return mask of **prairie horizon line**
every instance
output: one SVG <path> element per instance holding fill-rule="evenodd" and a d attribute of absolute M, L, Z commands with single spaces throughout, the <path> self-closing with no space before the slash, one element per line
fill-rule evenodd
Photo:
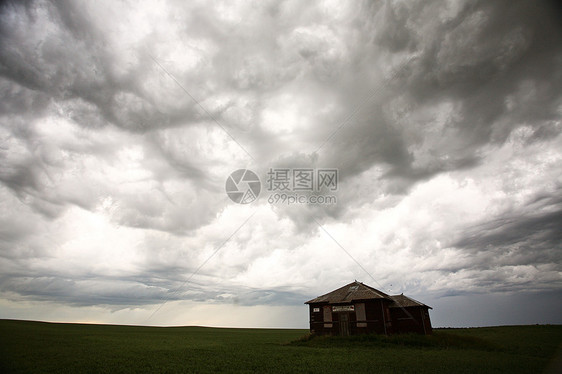
<path fill-rule="evenodd" d="M 50 324 L 82 325 L 101 326 L 135 327 L 160 328 L 198 328 L 221 329 L 255 330 L 309 330 L 308 328 L 286 327 L 237 327 L 221 326 L 199 325 L 151 325 L 129 324 L 98 323 L 96 322 L 55 321 L 39 320 L 33 320 L 9 318 L 0 318 L 0 321 L 7 321 L 28 322 Z M 562 324 L 550 323 L 540 323 L 535 324 L 517 324 L 495 325 L 469 326 L 454 327 L 450 326 L 441 326 L 433 327 L 433 329 L 468 329 L 483 328 L 506 327 L 537 326 L 562 326 Z"/>

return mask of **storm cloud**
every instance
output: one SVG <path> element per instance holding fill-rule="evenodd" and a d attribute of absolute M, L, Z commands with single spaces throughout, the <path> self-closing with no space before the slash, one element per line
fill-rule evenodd
<path fill-rule="evenodd" d="M 431 303 L 435 311 L 459 308 L 457 321 L 437 312 L 436 325 L 527 323 L 537 323 L 531 309 L 509 321 L 463 316 L 461 307 L 473 299 L 485 308 L 496 295 L 506 309 L 528 296 L 553 310 L 538 322 L 560 323 L 562 304 L 551 301 L 562 287 L 562 135 L 562 33 L 560 7 L 549 1 L 457 1 L 299 2 L 291 1 L 189 2 L 4 1 L 0 12 L 0 317 L 46 319 L 88 320 L 132 323 L 249 325 L 250 310 L 290 310 L 291 321 L 278 314 L 259 325 L 306 327 L 304 301 L 357 278 L 388 293 L 404 292 Z M 265 179 L 269 168 L 338 168 L 337 205 L 277 205 L 268 203 Z M 227 175 L 240 168 L 253 169 L 262 179 L 262 196 L 250 205 L 233 204 L 224 191 Z M 220 321 L 221 308 L 238 308 L 232 319 Z M 195 317 L 195 310 L 207 310 L 208 319 Z"/>

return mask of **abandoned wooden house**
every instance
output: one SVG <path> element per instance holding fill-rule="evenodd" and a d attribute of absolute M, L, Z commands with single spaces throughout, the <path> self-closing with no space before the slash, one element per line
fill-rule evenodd
<path fill-rule="evenodd" d="M 432 308 L 422 303 L 403 295 L 390 296 L 383 292 L 359 282 L 355 281 L 331 292 L 313 299 L 306 302 L 309 306 L 310 332 L 319 335 L 350 335 L 368 333 L 387 334 L 410 333 L 431 334 L 432 328 L 428 310 Z"/>

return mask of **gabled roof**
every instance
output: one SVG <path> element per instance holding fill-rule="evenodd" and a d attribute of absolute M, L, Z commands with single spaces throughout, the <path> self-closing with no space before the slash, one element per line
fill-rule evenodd
<path fill-rule="evenodd" d="M 331 292 L 308 301 L 304 304 L 323 303 L 343 303 L 350 302 L 354 300 L 383 299 L 393 300 L 390 296 L 383 292 L 359 282 L 355 281 Z"/>
<path fill-rule="evenodd" d="M 431 307 L 424 304 L 418 301 L 408 297 L 402 294 L 398 295 L 396 295 L 390 296 L 394 303 L 388 306 L 391 308 L 399 308 L 423 306 L 432 309 Z"/>

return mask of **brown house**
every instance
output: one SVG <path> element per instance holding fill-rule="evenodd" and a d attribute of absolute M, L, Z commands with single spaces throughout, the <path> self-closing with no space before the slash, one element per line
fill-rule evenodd
<path fill-rule="evenodd" d="M 409 333 L 431 334 L 432 328 L 428 310 L 432 308 L 422 303 L 403 295 L 390 296 L 383 292 L 359 282 L 355 281 L 331 292 L 308 301 L 304 304 L 309 304 L 310 332 L 319 335 L 350 335 L 368 333 L 386 334 Z"/>

